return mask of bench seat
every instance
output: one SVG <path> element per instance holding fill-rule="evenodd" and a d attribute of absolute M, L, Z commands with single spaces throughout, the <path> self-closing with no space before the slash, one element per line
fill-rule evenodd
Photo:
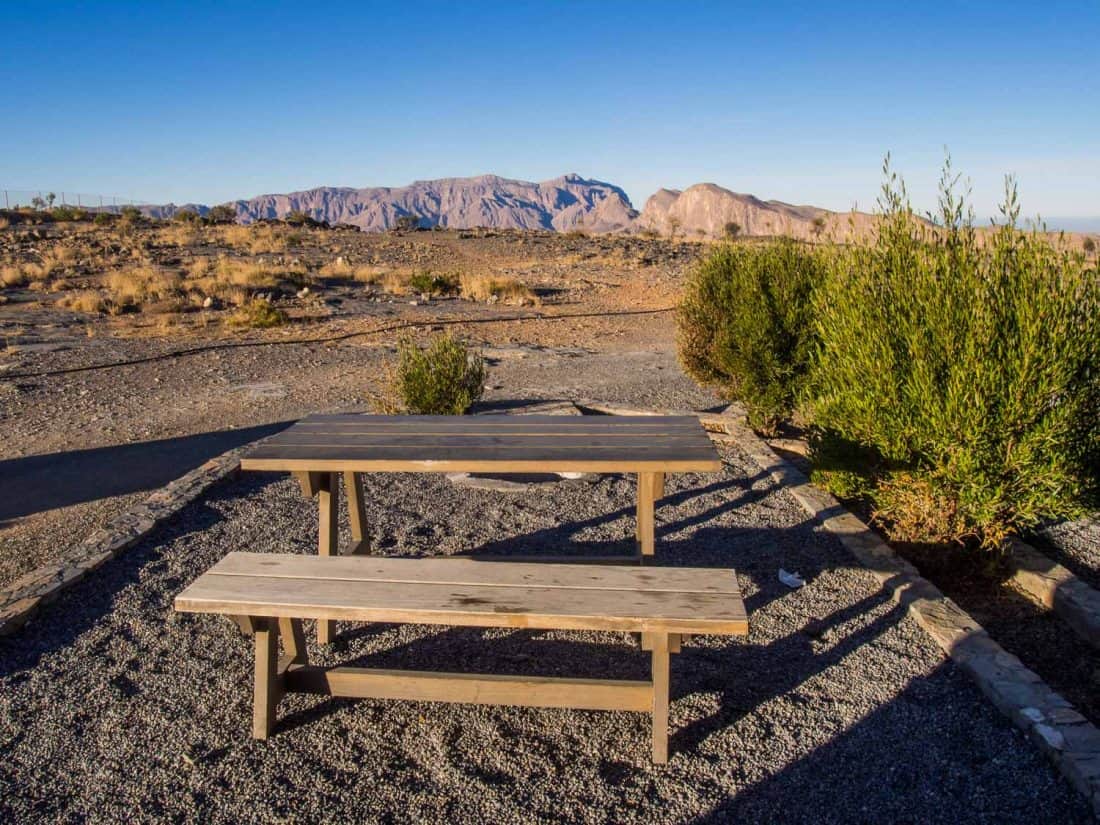
<path fill-rule="evenodd" d="M 653 761 L 667 761 L 669 654 L 678 651 L 685 634 L 745 635 L 748 621 L 734 571 L 691 568 L 627 567 L 616 565 L 519 563 L 458 558 L 388 558 L 230 553 L 175 598 L 176 611 L 232 616 L 256 641 L 253 736 L 267 738 L 275 722 L 278 701 L 287 691 L 346 696 L 594 709 L 648 711 L 653 714 Z M 310 666 L 306 652 L 301 620 L 371 622 L 590 631 L 610 630 L 641 633 L 644 647 L 652 652 L 652 682 L 484 675 Z M 277 656 L 281 636 L 285 655 Z"/>

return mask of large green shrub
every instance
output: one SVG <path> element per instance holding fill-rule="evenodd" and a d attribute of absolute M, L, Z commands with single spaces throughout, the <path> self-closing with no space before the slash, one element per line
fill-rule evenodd
<path fill-rule="evenodd" d="M 957 197 L 949 163 L 941 183 L 941 212 L 933 224 L 917 219 L 910 208 L 903 183 L 888 171 L 881 204 L 884 213 L 875 243 L 850 248 L 835 260 L 813 302 L 819 348 L 813 372 L 813 415 L 826 441 L 845 441 L 872 451 L 879 460 L 862 464 L 873 478 L 869 496 L 895 538 L 916 541 L 959 540 L 997 547 L 1006 535 L 1043 519 L 1076 513 L 1100 455 L 1100 282 L 1095 265 L 1037 232 L 1018 230 L 1015 184 L 1008 182 L 1003 225 L 979 234 L 963 197 Z M 852 479 L 842 467 L 841 481 L 851 487 Z"/>
<path fill-rule="evenodd" d="M 390 392 L 394 400 L 387 405 L 392 409 L 400 409 L 411 414 L 462 415 L 481 397 L 484 389 L 485 373 L 484 360 L 479 353 L 471 351 L 464 343 L 449 335 L 441 335 L 432 339 L 424 350 L 409 338 L 401 342 L 397 367 L 392 377 Z"/>
<path fill-rule="evenodd" d="M 778 422 L 792 414 L 804 386 L 813 347 L 813 326 L 811 316 L 811 294 L 823 275 L 825 253 L 788 239 L 764 244 L 728 244 L 719 247 L 695 267 L 688 281 L 677 317 L 679 356 L 686 371 L 699 382 L 715 386 L 729 399 L 741 401 L 746 405 L 751 425 L 764 432 L 773 431 Z"/>

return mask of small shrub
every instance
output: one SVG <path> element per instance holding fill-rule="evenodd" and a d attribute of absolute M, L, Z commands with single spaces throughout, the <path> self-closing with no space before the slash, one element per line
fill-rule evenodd
<path fill-rule="evenodd" d="M 232 205 L 226 204 L 214 206 L 210 209 L 205 217 L 207 222 L 213 224 L 230 224 L 235 223 L 237 218 L 236 210 Z"/>
<path fill-rule="evenodd" d="M 28 279 L 20 266 L 10 265 L 0 268 L 0 285 L 6 288 L 17 287 L 25 285 Z"/>
<path fill-rule="evenodd" d="M 114 217 L 110 214 L 106 212 L 98 212 L 95 216 L 93 220 L 94 225 L 99 226 L 106 226 L 111 225 L 114 221 Z"/>
<path fill-rule="evenodd" d="M 481 396 L 484 390 L 485 372 L 484 360 L 479 353 L 471 351 L 465 344 L 449 335 L 432 338 L 426 349 L 421 349 L 410 338 L 400 342 L 398 363 L 390 382 L 391 404 L 411 414 L 457 415 L 464 414 Z"/>
<path fill-rule="evenodd" d="M 58 300 L 58 304 L 62 307 L 89 314 L 101 313 L 107 310 L 107 303 L 99 292 L 92 290 L 85 290 L 65 294 Z"/>
<path fill-rule="evenodd" d="M 322 278 L 330 278 L 345 279 L 351 277 L 355 272 L 355 268 L 343 258 L 341 257 L 321 267 L 318 271 L 318 276 Z"/>
<path fill-rule="evenodd" d="M 245 328 L 270 328 L 283 325 L 289 320 L 287 314 L 267 300 L 259 298 L 254 298 L 241 306 L 227 319 L 227 323 L 233 326 Z"/>
<path fill-rule="evenodd" d="M 82 208 L 67 206 L 61 206 L 51 209 L 50 214 L 53 220 L 59 222 L 71 222 L 87 220 L 88 216 L 88 212 Z"/>
<path fill-rule="evenodd" d="M 459 287 L 459 279 L 453 275 L 437 274 L 426 271 L 421 271 L 414 274 L 409 280 L 408 285 L 414 291 L 422 294 L 433 295 L 450 295 L 456 293 Z"/>
<path fill-rule="evenodd" d="M 193 210 L 181 209 L 174 214 L 173 219 L 175 222 L 189 225 L 196 225 L 200 223 L 201 219 L 198 213 Z"/>
<path fill-rule="evenodd" d="M 1096 252 L 1097 246 L 1095 240 L 1090 237 L 1085 237 L 1082 244 L 1083 250 L 1087 255 L 1091 255 Z"/>
<path fill-rule="evenodd" d="M 147 303 L 160 302 L 178 298 L 182 295 L 182 281 L 177 274 L 148 267 L 138 267 L 110 273 L 105 280 L 105 286 L 113 306 L 122 311 L 140 310 Z"/>
<path fill-rule="evenodd" d="M 727 221 L 724 226 L 724 235 L 727 240 L 733 240 L 737 238 L 741 231 L 741 225 L 735 221 Z"/>
<path fill-rule="evenodd" d="M 941 211 L 934 225 L 915 219 L 902 182 L 888 171 L 881 202 L 883 214 L 874 243 L 852 247 L 837 258 L 813 303 L 820 348 L 813 371 L 814 421 L 842 438 L 876 451 L 885 467 L 873 480 L 872 501 L 883 524 L 897 538 L 932 542 L 963 541 L 995 549 L 1006 535 L 1045 520 L 1079 513 L 1100 464 L 1100 277 L 1083 255 L 1052 244 L 1040 233 L 1017 230 L 1018 209 L 1014 184 L 1009 181 L 1002 210 L 1007 220 L 987 237 L 979 237 L 964 198 L 957 196 L 949 164 L 941 181 Z"/>
<path fill-rule="evenodd" d="M 758 245 L 729 245 L 718 248 L 698 264 L 690 275 L 677 315 L 679 358 L 687 373 L 701 383 L 717 387 L 727 399 L 744 402 L 752 426 L 765 433 L 774 431 L 777 424 L 792 414 L 802 394 L 810 367 L 814 342 L 810 300 L 814 289 L 824 276 L 823 254 L 789 239 Z"/>
<path fill-rule="evenodd" d="M 398 216 L 395 221 L 395 228 L 399 231 L 412 231 L 418 229 L 422 218 L 414 214 Z"/>
<path fill-rule="evenodd" d="M 536 295 L 525 285 L 513 278 L 484 274 L 463 273 L 460 277 L 460 289 L 462 297 L 475 301 L 487 302 L 494 301 L 519 305 L 537 305 L 539 301 Z"/>

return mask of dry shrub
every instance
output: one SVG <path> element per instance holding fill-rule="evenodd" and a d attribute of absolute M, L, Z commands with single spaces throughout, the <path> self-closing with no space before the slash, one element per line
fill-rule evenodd
<path fill-rule="evenodd" d="M 878 484 L 874 494 L 875 508 L 874 517 L 876 522 L 882 525 L 892 539 L 907 542 L 924 542 L 933 536 L 936 540 L 963 543 L 978 537 L 978 530 L 959 510 L 959 501 L 955 496 L 947 494 L 942 486 L 923 476 L 907 472 L 898 472 Z M 1007 524 L 998 522 L 991 526 L 982 526 L 981 537 L 991 546 L 999 546 L 1008 534 Z"/>
<path fill-rule="evenodd" d="M 232 326 L 247 328 L 269 328 L 284 325 L 288 320 L 286 313 L 274 306 L 267 300 L 256 298 L 244 304 L 232 315 L 226 321 Z"/>
<path fill-rule="evenodd" d="M 182 298 L 182 280 L 176 273 L 141 267 L 110 273 L 104 281 L 113 305 L 121 309 L 134 308 L 141 308 L 144 304 Z"/>
<path fill-rule="evenodd" d="M 253 255 L 264 254 L 275 254 L 284 252 L 291 246 L 298 245 L 302 239 L 301 233 L 282 228 L 263 225 L 255 226 L 244 226 L 234 225 L 221 228 L 222 239 L 226 245 L 246 251 Z"/>
<path fill-rule="evenodd" d="M 107 305 L 102 295 L 94 290 L 83 290 L 75 292 L 67 293 L 58 300 L 58 306 L 84 313 L 102 313 L 107 309 Z"/>
<path fill-rule="evenodd" d="M 0 268 L 0 284 L 4 287 L 17 287 L 25 285 L 28 280 L 21 267 L 14 265 L 11 265 Z"/>
<path fill-rule="evenodd" d="M 382 282 L 385 273 L 382 269 L 375 267 L 360 266 L 356 268 L 353 274 L 354 281 L 370 285 L 374 285 Z"/>
<path fill-rule="evenodd" d="M 157 244 L 164 246 L 187 247 L 195 245 L 202 239 L 202 231 L 192 224 L 180 223 L 157 230 L 156 234 Z"/>
<path fill-rule="evenodd" d="M 411 273 L 398 271 L 391 271 L 385 273 L 382 277 L 382 285 L 385 292 L 389 294 L 398 295 L 406 294 L 409 290 L 409 285 L 412 275 Z"/>
<path fill-rule="evenodd" d="M 322 278 L 334 278 L 345 279 L 350 277 L 354 274 L 355 270 L 344 258 L 338 258 L 333 261 L 321 267 L 318 271 L 318 276 Z"/>
<path fill-rule="evenodd" d="M 9 219 L 5 217 L 0 217 L 0 230 L 8 228 L 11 224 Z"/>
<path fill-rule="evenodd" d="M 521 305 L 536 305 L 540 303 L 538 298 L 527 286 L 513 278 L 480 273 L 461 274 L 460 281 L 461 295 L 469 300 L 489 302 L 499 301 L 505 303 Z"/>
<path fill-rule="evenodd" d="M 211 258 L 203 257 L 193 259 L 187 266 L 186 269 L 189 277 L 194 278 L 202 278 L 207 276 L 213 268 L 214 264 Z"/>

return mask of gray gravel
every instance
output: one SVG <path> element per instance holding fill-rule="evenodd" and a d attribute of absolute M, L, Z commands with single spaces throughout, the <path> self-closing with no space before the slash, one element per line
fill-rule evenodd
<path fill-rule="evenodd" d="M 1060 563 L 1094 588 L 1100 588 L 1100 513 L 1072 521 L 1065 521 L 1050 525 L 1037 532 L 1032 541 L 1040 549 L 1050 557 Z"/>
<path fill-rule="evenodd" d="M 658 517 L 660 563 L 737 567 L 753 625 L 749 640 L 696 639 L 673 661 L 672 760 L 660 769 L 648 761 L 648 719 L 645 715 L 290 697 L 271 741 L 250 740 L 251 649 L 224 618 L 173 614 L 171 598 L 228 550 L 312 552 L 315 513 L 289 478 L 253 475 L 219 486 L 151 538 L 96 573 L 42 612 L 20 635 L 0 642 L 0 821 L 40 822 L 299 822 L 606 822 L 1090 822 L 1086 805 L 1032 746 L 990 705 L 902 610 L 889 604 L 836 541 L 805 519 L 795 502 L 734 451 L 723 474 L 673 477 Z M 633 483 L 621 477 L 569 482 L 513 494 L 456 488 L 440 476 L 368 476 L 369 520 L 378 553 L 415 555 L 475 550 L 528 553 L 538 549 L 627 552 L 632 544 Z M 644 678 L 647 659 L 625 635 L 347 625 L 333 650 L 309 652 L 321 663 L 353 660 L 374 666 Z M 775 579 L 779 566 L 800 571 L 810 583 L 790 592 Z"/>

